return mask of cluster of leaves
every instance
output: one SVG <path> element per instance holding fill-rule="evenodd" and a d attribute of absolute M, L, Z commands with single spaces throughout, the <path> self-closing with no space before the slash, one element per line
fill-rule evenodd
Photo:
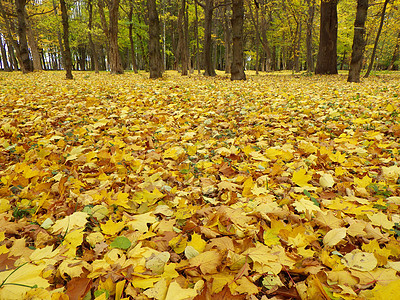
<path fill-rule="evenodd" d="M 181 77 L 171 73 L 157 81 L 148 80 L 146 75 L 127 74 L 116 77 L 104 74 L 76 73 L 74 82 L 62 80 L 64 74 L 47 72 L 24 75 L 0 74 L 0 299 L 67 299 L 121 299 L 130 297 L 136 299 L 278 299 L 395 299 L 400 288 L 400 228 L 399 139 L 400 135 L 399 98 L 399 77 L 373 77 L 358 85 L 348 84 L 342 76 L 296 78 L 287 76 L 250 77 L 247 82 L 231 82 L 227 78 Z"/>

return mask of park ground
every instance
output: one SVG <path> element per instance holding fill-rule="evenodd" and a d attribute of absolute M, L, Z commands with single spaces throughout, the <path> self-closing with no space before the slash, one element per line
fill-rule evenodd
<path fill-rule="evenodd" d="M 346 83 L 346 74 L 319 76 L 305 74 L 248 72 L 247 81 L 232 81 L 222 72 L 212 79 L 195 74 L 185 78 L 174 72 L 165 72 L 163 79 L 149 80 L 148 73 L 113 75 L 106 73 L 74 72 L 74 80 L 65 80 L 64 72 L 37 72 L 25 75 L 16 73 L 0 73 L 0 299 L 7 299 L 67 299 L 108 299 L 247 299 L 395 299 L 400 287 L 400 178 L 400 76 L 396 73 L 375 73 L 358 84 Z"/>

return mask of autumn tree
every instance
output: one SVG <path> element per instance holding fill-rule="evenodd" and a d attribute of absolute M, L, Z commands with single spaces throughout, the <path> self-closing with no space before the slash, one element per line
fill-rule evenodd
<path fill-rule="evenodd" d="M 349 72 L 347 82 L 360 82 L 360 76 L 364 51 L 366 42 L 365 39 L 365 23 L 367 16 L 368 4 L 368 0 L 357 0 L 357 11 L 355 20 L 354 25 L 354 36 L 353 40 L 352 53 Z"/>
<path fill-rule="evenodd" d="M 231 73 L 231 80 L 245 80 L 246 76 L 244 72 L 243 42 L 243 31 L 244 9 L 244 0 L 232 0 L 232 19 L 231 21 L 232 25 L 233 47 L 232 46 L 233 51 Z"/>
<path fill-rule="evenodd" d="M 23 73 L 28 73 L 33 71 L 33 65 L 30 57 L 29 52 L 27 36 L 26 9 L 26 0 L 15 0 L 16 11 L 17 19 L 17 31 L 19 42 L 18 41 L 19 50 L 21 61 L 21 68 Z"/>
<path fill-rule="evenodd" d="M 203 8 L 204 12 L 204 39 L 203 52 L 205 72 L 204 75 L 207 76 L 215 76 L 216 74 L 213 63 L 212 56 L 212 28 L 213 12 L 216 7 L 214 5 L 214 0 L 205 0 L 204 2 L 200 2 L 196 0 L 199 5 Z"/>
<path fill-rule="evenodd" d="M 148 15 L 149 23 L 149 41 L 148 45 L 149 53 L 149 58 L 150 78 L 154 78 L 154 79 L 162 77 L 163 69 L 163 62 L 161 54 L 161 49 L 159 40 L 160 38 L 160 24 L 155 0 L 147 0 Z"/>
<path fill-rule="evenodd" d="M 320 32 L 320 39 L 319 48 L 316 67 L 315 74 L 337 74 L 337 43 L 338 23 L 337 8 L 338 0 L 321 0 Z"/>
<path fill-rule="evenodd" d="M 385 0 L 383 6 L 381 13 L 380 23 L 377 31 L 373 49 L 367 71 L 365 75 L 363 76 L 366 78 L 369 76 L 373 66 L 377 48 L 380 36 L 384 22 L 386 10 L 389 0 Z"/>
<path fill-rule="evenodd" d="M 69 28 L 68 17 L 68 13 L 66 5 L 65 0 L 60 0 L 61 12 L 62 16 L 63 36 L 63 50 L 62 48 L 63 55 L 64 67 L 66 71 L 66 79 L 73 79 L 72 70 L 72 61 L 70 48 L 69 39 Z"/>

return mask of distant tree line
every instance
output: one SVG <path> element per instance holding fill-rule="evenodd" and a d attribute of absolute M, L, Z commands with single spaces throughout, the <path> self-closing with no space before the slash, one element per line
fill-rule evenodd
<path fill-rule="evenodd" d="M 349 81 L 359 81 L 362 70 L 366 70 L 366 77 L 374 69 L 398 70 L 399 64 L 400 26 L 399 1 L 356 0 L 323 0 L 319 3 L 313 0 L 70 0 L 0 0 L 0 68 L 5 71 L 21 70 L 26 73 L 36 70 L 66 70 L 68 78 L 72 78 L 72 71 L 77 70 L 109 71 L 118 75 L 127 70 L 149 70 L 151 78 L 161 77 L 164 70 L 175 69 L 186 75 L 192 72 L 203 72 L 207 76 L 215 76 L 215 70 L 224 70 L 234 80 L 245 80 L 245 70 L 265 71 L 288 70 L 295 72 L 305 71 L 318 74 L 336 74 L 339 69 L 349 69 Z"/>

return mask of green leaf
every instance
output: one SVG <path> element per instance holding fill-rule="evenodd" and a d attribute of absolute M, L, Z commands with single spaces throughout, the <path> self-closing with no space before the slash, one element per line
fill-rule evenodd
<path fill-rule="evenodd" d="M 119 236 L 118 238 L 117 236 L 111 244 L 111 248 L 116 248 L 125 250 L 129 248 L 131 245 L 131 243 L 129 239 L 123 236 Z"/>

